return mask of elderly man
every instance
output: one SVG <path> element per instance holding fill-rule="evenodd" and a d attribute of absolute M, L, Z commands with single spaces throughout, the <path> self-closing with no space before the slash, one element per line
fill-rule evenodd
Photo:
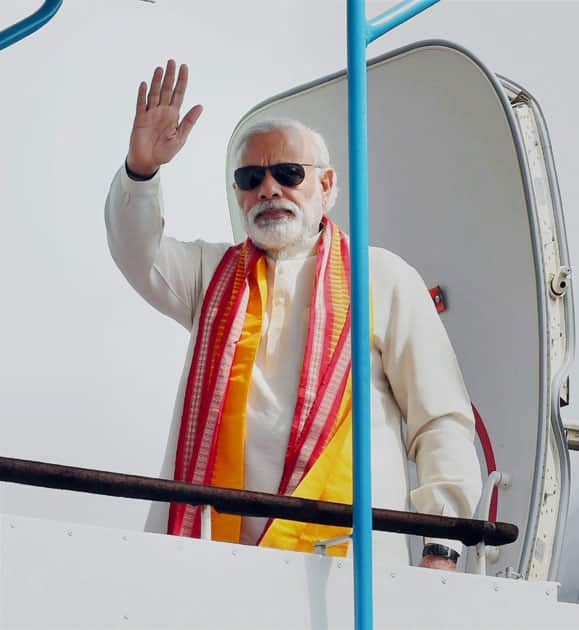
<path fill-rule="evenodd" d="M 136 112 L 127 161 L 114 178 L 106 205 L 106 220 L 111 254 L 131 285 L 151 304 L 186 327 L 191 334 L 189 351 L 180 386 L 168 452 L 176 480 L 344 502 L 351 501 L 351 420 L 349 252 L 348 238 L 326 217 L 336 195 L 336 177 L 322 136 L 295 121 L 274 121 L 253 126 L 239 141 L 233 184 L 249 239 L 239 246 L 177 241 L 163 235 L 159 169 L 180 151 L 202 110 L 196 105 L 178 122 L 187 82 L 187 67 L 181 65 L 177 79 L 173 60 L 155 70 L 149 92 L 144 82 L 139 87 Z M 371 372 L 373 505 L 408 510 L 410 497 L 419 512 L 470 517 L 480 494 L 480 471 L 473 444 L 474 424 L 470 403 L 450 344 L 423 282 L 412 268 L 389 251 L 371 248 L 370 267 L 373 304 Z M 339 528 L 213 514 L 213 536 L 218 540 L 311 551 L 314 541 L 345 533 Z M 454 569 L 461 543 L 427 540 L 421 566 Z M 169 534 L 199 536 L 200 508 L 174 504 L 169 513 Z M 403 536 L 374 533 L 376 554 L 394 564 L 409 563 L 407 542 Z M 417 462 L 418 487 L 409 493 L 407 457 Z M 336 556 L 348 553 L 346 544 L 331 549 Z M 402 419 L 406 420 L 406 446 L 402 433 Z"/>

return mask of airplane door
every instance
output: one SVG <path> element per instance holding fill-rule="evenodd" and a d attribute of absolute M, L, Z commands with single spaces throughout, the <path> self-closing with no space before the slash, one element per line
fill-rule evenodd
<path fill-rule="evenodd" d="M 493 459 L 497 470 L 510 475 L 511 487 L 500 491 L 491 518 L 516 523 L 520 529 L 519 541 L 502 549 L 487 571 L 493 574 L 509 568 L 532 580 L 556 577 L 569 494 L 569 459 L 559 411 L 561 397 L 565 398 L 568 367 L 573 354 L 573 309 L 567 269 L 569 265 L 562 211 L 546 127 L 537 103 L 522 87 L 492 74 L 472 53 L 450 42 L 430 41 L 412 45 L 368 62 L 370 244 L 393 250 L 418 269 L 429 287 L 441 286 L 447 307 L 441 316 L 456 351 L 471 398 L 480 415 L 478 450 L 484 479 Z M 230 141 L 227 168 L 230 211 L 236 241 L 245 237 L 231 188 L 235 140 L 247 125 L 272 117 L 294 117 L 320 132 L 326 138 L 341 190 L 331 218 L 348 231 L 347 85 L 345 71 L 286 92 L 256 106 L 239 123 Z"/>

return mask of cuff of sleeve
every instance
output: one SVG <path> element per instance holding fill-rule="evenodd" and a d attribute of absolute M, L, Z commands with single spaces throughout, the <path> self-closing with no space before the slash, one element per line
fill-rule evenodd
<path fill-rule="evenodd" d="M 443 545 L 452 549 L 460 555 L 463 553 L 463 545 L 461 541 L 438 538 L 425 537 L 423 543 L 424 545 L 431 544 L 438 544 Z"/>
<path fill-rule="evenodd" d="M 124 163 L 120 170 L 120 179 L 123 191 L 133 194 L 148 194 L 155 193 L 158 191 L 160 184 L 160 168 L 150 179 L 141 181 L 135 180 L 130 178 L 127 172 L 126 163 Z"/>

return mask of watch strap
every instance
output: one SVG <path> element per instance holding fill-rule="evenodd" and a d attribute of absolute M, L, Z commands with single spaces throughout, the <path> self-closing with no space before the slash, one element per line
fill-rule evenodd
<path fill-rule="evenodd" d="M 434 543 L 430 543 L 425 545 L 423 550 L 422 557 L 429 555 L 439 557 L 450 560 L 455 563 L 458 561 L 460 554 L 453 549 L 444 545 Z"/>
<path fill-rule="evenodd" d="M 128 165 L 127 160 L 125 160 L 125 167 L 127 175 L 129 178 L 135 181 L 149 181 L 155 176 L 158 171 L 158 169 L 151 175 L 146 176 L 138 174 L 131 170 Z"/>

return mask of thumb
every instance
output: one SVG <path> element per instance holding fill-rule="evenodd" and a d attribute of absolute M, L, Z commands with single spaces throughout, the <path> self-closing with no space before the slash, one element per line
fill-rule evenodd
<path fill-rule="evenodd" d="M 176 131 L 178 135 L 179 139 L 182 144 L 185 143 L 193 127 L 202 113 L 203 109 L 202 105 L 196 105 L 192 108 L 191 108 L 183 118 Z"/>

